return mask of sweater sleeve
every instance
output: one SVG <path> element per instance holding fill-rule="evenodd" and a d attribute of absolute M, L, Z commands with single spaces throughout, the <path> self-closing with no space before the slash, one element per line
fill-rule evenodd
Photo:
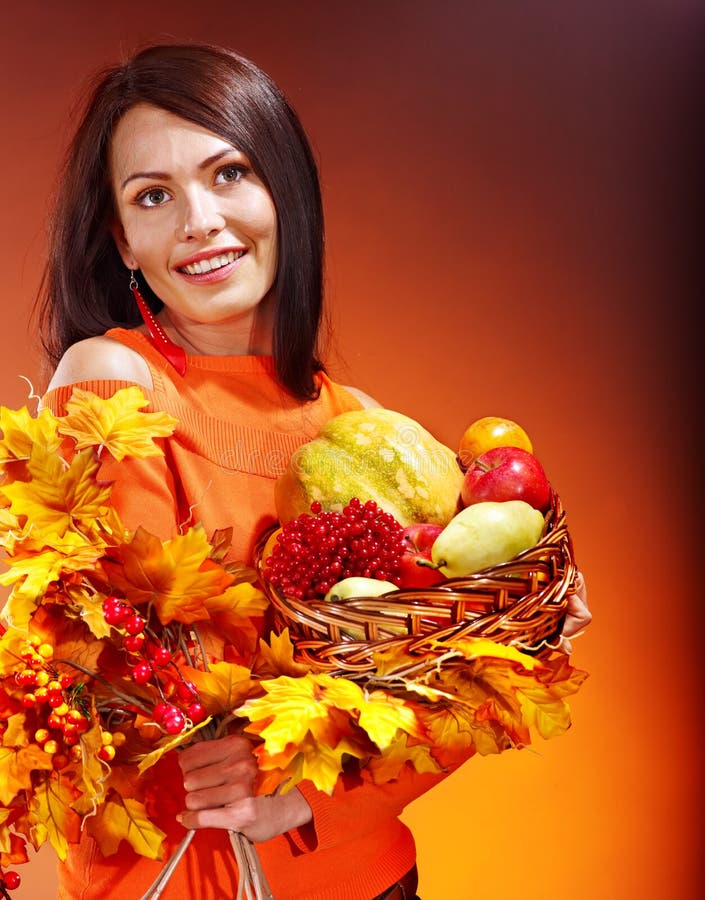
<path fill-rule="evenodd" d="M 459 756 L 448 766 L 438 773 L 418 773 L 409 764 L 403 768 L 397 779 L 384 784 L 375 784 L 367 779 L 345 776 L 339 779 L 331 796 L 317 789 L 309 781 L 301 782 L 298 787 L 312 809 L 312 822 L 289 833 L 299 851 L 308 852 L 318 849 L 327 849 L 339 844 L 342 834 L 350 841 L 367 833 L 383 819 L 397 818 L 410 802 L 425 793 L 453 772 L 473 753 L 471 749 Z"/>

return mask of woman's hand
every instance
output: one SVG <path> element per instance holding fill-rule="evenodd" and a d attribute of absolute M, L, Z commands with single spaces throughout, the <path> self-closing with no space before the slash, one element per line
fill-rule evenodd
<path fill-rule="evenodd" d="M 232 735 L 220 739 L 201 741 L 186 748 L 179 755 L 186 793 L 186 811 L 179 815 L 179 820 L 187 829 L 222 828 L 242 833 L 254 842 L 266 840 L 309 822 L 312 814 L 309 804 L 295 787 L 284 795 L 256 796 L 253 791 L 257 774 L 256 761 L 251 751 L 251 742 L 241 735 Z"/>
<path fill-rule="evenodd" d="M 573 651 L 569 638 L 577 634 L 591 623 L 592 616 L 587 603 L 587 590 L 582 573 L 578 572 L 575 584 L 575 593 L 569 593 L 567 611 L 561 638 L 561 649 L 569 654 Z"/>

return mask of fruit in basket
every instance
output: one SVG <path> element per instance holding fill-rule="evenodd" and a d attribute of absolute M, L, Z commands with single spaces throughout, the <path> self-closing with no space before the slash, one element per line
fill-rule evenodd
<path fill-rule="evenodd" d="M 424 522 L 446 525 L 458 510 L 463 475 L 452 450 L 438 441 L 416 421 L 400 413 L 384 409 L 365 409 L 342 413 L 326 423 L 315 438 L 298 449 L 275 485 L 275 502 L 279 522 L 285 523 L 308 511 L 312 502 L 319 502 L 324 510 L 341 510 L 352 497 L 374 501 L 404 526 Z"/>
<path fill-rule="evenodd" d="M 394 583 L 365 577 L 348 577 L 335 584 L 327 593 L 324 599 L 329 602 L 333 602 L 358 597 L 372 597 L 379 596 L 398 589 Z"/>
<path fill-rule="evenodd" d="M 429 587 L 442 582 L 446 579 L 439 570 L 428 565 L 432 560 L 432 547 L 437 537 L 443 530 L 443 526 L 426 523 L 417 523 L 405 528 L 402 536 L 404 551 L 400 559 L 399 566 L 400 587 L 405 588 L 418 588 Z"/>
<path fill-rule="evenodd" d="M 502 502 L 480 502 L 467 507 L 457 514 L 440 534 L 434 543 L 432 551 L 433 562 L 445 576 L 450 578 L 467 576 L 488 567 L 507 562 L 521 552 L 535 546 L 543 533 L 545 521 L 541 512 L 522 500 L 513 500 Z"/>
<path fill-rule="evenodd" d="M 476 458 L 488 450 L 501 446 L 515 446 L 533 454 L 533 445 L 526 431 L 517 423 L 510 419 L 494 416 L 487 416 L 476 420 L 467 427 L 460 440 L 458 454 L 461 464 L 465 468 L 469 467 Z"/>
<path fill-rule="evenodd" d="M 504 446 L 491 449 L 482 454 L 470 465 L 465 474 L 461 492 L 462 500 L 465 506 L 485 501 L 497 501 L 522 500 L 539 510 L 544 511 L 549 507 L 551 490 L 544 468 L 535 455 L 520 448 L 508 446 Z"/>
<path fill-rule="evenodd" d="M 310 512 L 302 514 L 281 527 L 275 541 L 270 540 L 271 553 L 264 557 L 266 579 L 290 598 L 304 599 L 325 595 L 333 585 L 345 578 L 359 576 L 394 582 L 398 576 L 399 561 L 403 552 L 402 527 L 391 514 L 382 510 L 372 499 L 363 504 L 358 498 L 352 498 L 342 512 L 323 511 L 317 503 L 312 503 Z"/>

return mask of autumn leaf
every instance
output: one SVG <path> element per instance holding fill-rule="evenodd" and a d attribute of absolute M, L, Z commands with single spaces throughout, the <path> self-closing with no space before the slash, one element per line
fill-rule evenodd
<path fill-rule="evenodd" d="M 154 443 L 154 439 L 171 435 L 179 421 L 165 412 L 151 413 L 139 412 L 149 403 L 137 385 L 118 390 L 110 399 L 104 399 L 88 391 L 75 387 L 71 398 L 66 404 L 67 415 L 60 420 L 59 432 L 74 438 L 78 450 L 89 447 L 104 447 L 118 462 L 126 456 L 142 458 L 164 455 L 162 449 Z"/>
<path fill-rule="evenodd" d="M 29 736 L 25 727 L 26 719 L 26 712 L 21 712 L 10 716 L 6 721 L 6 728 L 2 736 L 2 746 L 7 747 L 20 748 L 28 746 L 29 742 Z"/>
<path fill-rule="evenodd" d="M 401 698 L 395 697 L 386 692 L 378 690 L 368 695 L 360 709 L 359 724 L 367 733 L 371 739 L 381 750 L 385 750 L 395 739 L 400 731 L 405 732 L 410 735 L 421 736 L 421 731 L 414 712 Z"/>
<path fill-rule="evenodd" d="M 18 834 L 11 832 L 0 825 L 0 866 L 4 868 L 28 862 L 27 846 L 24 837 Z"/>
<path fill-rule="evenodd" d="M 144 804 L 139 801 L 112 793 L 109 798 L 98 810 L 96 815 L 87 819 L 87 828 L 98 844 L 103 855 L 110 856 L 116 852 L 121 840 L 126 840 L 138 854 L 153 859 L 161 859 L 163 854 L 162 842 L 166 836 L 148 817 Z"/>
<path fill-rule="evenodd" d="M 260 732 L 269 753 L 276 754 L 284 750 L 288 744 L 301 745 L 309 731 L 319 738 L 330 726 L 330 716 L 332 708 L 345 709 L 359 709 L 364 703 L 364 696 L 359 686 L 345 679 L 332 677 L 324 673 L 316 674 L 310 673 L 302 677 L 294 678 L 283 676 L 261 682 L 261 686 L 266 693 L 263 697 L 250 700 L 236 710 L 237 714 L 245 716 L 253 723 L 272 719 Z"/>
<path fill-rule="evenodd" d="M 0 804 L 7 807 L 21 790 L 32 790 L 32 773 L 38 771 L 48 771 L 53 768 L 51 756 L 36 744 L 33 743 L 19 749 L 4 746 L 0 747 Z"/>
<path fill-rule="evenodd" d="M 16 410 L 0 407 L 0 456 L 0 463 L 12 460 L 28 460 L 34 445 L 41 447 L 49 454 L 56 453 L 61 446 L 62 440 L 57 431 L 57 419 L 48 409 L 44 409 L 36 416 L 31 416 L 26 407 Z"/>
<path fill-rule="evenodd" d="M 34 446 L 27 467 L 31 478 L 27 481 L 17 481 L 3 487 L 3 492 L 10 502 L 11 511 L 19 517 L 24 517 L 32 529 L 44 534 L 53 532 L 62 537 L 70 528 L 79 532 L 94 528 L 95 520 L 106 514 L 110 493 L 110 485 L 97 482 L 99 463 L 92 450 L 85 450 L 75 456 L 68 465 L 57 455 Z"/>
<path fill-rule="evenodd" d="M 343 761 L 346 756 L 360 756 L 356 746 L 343 738 L 335 747 L 331 747 L 324 743 L 308 741 L 303 742 L 299 749 L 301 757 L 300 768 L 300 780 L 309 780 L 320 790 L 332 794 L 339 777 L 343 770 Z"/>
<path fill-rule="evenodd" d="M 441 771 L 441 767 L 433 757 L 429 746 L 425 744 L 408 744 L 408 735 L 401 733 L 396 740 L 377 757 L 370 758 L 366 768 L 375 784 L 384 784 L 397 778 L 406 764 L 410 763 L 418 773 L 436 773 Z"/>
<path fill-rule="evenodd" d="M 228 714 L 241 704 L 251 691 L 253 687 L 250 670 L 244 666 L 222 661 L 210 665 L 209 671 L 184 667 L 182 673 L 185 679 L 192 682 L 195 686 L 201 701 L 210 714 L 215 715 L 222 713 Z"/>
<path fill-rule="evenodd" d="M 200 723 L 185 730 L 163 744 L 145 756 L 140 762 L 138 766 L 138 770 L 139 774 L 143 774 L 149 768 L 157 763 L 164 754 L 180 746 L 190 742 L 194 734 L 207 725 L 213 720 L 209 717 Z"/>
<path fill-rule="evenodd" d="M 227 588 L 222 594 L 207 597 L 203 602 L 210 614 L 221 612 L 229 612 L 243 618 L 249 618 L 263 615 L 269 604 L 265 594 L 247 581 Z"/>
<path fill-rule="evenodd" d="M 220 596 L 231 583 L 232 578 L 221 566 L 209 559 L 210 545 L 200 524 L 164 543 L 139 526 L 131 542 L 121 546 L 122 563 L 104 561 L 103 566 L 113 587 L 123 592 L 135 606 L 152 602 L 163 625 L 175 620 L 188 624 L 210 617 L 204 601 Z"/>
<path fill-rule="evenodd" d="M 294 647 L 291 641 L 287 627 L 279 634 L 270 632 L 269 645 L 264 639 L 260 639 L 259 651 L 262 661 L 258 666 L 258 674 L 287 675 L 294 677 L 303 676 L 311 670 L 309 665 L 295 661 L 294 656 Z"/>
<path fill-rule="evenodd" d="M 102 729 L 94 704 L 90 711 L 90 718 L 93 723 L 88 730 L 81 735 L 79 745 L 81 749 L 80 781 L 82 788 L 81 796 L 74 802 L 73 807 L 80 815 L 93 814 L 98 807 L 102 803 L 107 791 L 107 784 L 111 771 L 111 767 L 102 762 L 97 754 L 102 746 Z"/>
<path fill-rule="evenodd" d="M 0 575 L 0 583 L 5 585 L 15 582 L 19 582 L 13 589 L 2 611 L 2 617 L 10 624 L 25 630 L 32 615 L 51 583 L 60 578 L 62 574 L 90 570 L 101 556 L 101 550 L 89 544 L 69 555 L 65 555 L 55 550 L 50 550 L 34 555 L 27 555 L 6 561 L 11 570 Z"/>
<path fill-rule="evenodd" d="M 80 793 L 67 778 L 58 773 L 53 773 L 36 786 L 31 796 L 29 804 L 30 809 L 38 821 L 46 830 L 46 836 L 62 862 L 66 860 L 69 844 L 78 842 L 80 836 L 81 818 L 71 806 Z"/>

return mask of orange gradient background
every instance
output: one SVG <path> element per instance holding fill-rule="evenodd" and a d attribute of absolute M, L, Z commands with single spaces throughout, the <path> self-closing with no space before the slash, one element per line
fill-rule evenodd
<path fill-rule="evenodd" d="M 301 116 L 320 161 L 327 218 L 328 299 L 334 335 L 328 356 L 333 374 L 420 421 L 452 447 L 469 421 L 485 414 L 506 416 L 522 422 L 567 509 L 579 563 L 586 575 L 595 623 L 574 644 L 574 662 L 591 675 L 572 705 L 574 727 L 562 738 L 492 758 L 476 758 L 404 813 L 418 840 L 422 900 L 695 899 L 703 885 L 700 653 L 702 642 L 699 512 L 701 463 L 692 257 L 695 146 L 690 132 L 701 113 L 696 87 L 702 79 L 703 7 L 694 0 L 631 0 L 627 2 L 334 2 L 186 3 L 179 0 L 49 3 L 25 0 L 4 8 L 0 49 L 3 307 L 0 402 L 20 406 L 29 394 L 23 375 L 38 383 L 38 350 L 28 319 L 42 269 L 45 218 L 62 149 L 72 128 L 71 109 L 88 76 L 146 41 L 193 39 L 224 43 L 251 57 L 276 78 Z M 44 851 L 22 873 L 16 900 L 47 898 L 54 890 L 53 853 Z"/>

